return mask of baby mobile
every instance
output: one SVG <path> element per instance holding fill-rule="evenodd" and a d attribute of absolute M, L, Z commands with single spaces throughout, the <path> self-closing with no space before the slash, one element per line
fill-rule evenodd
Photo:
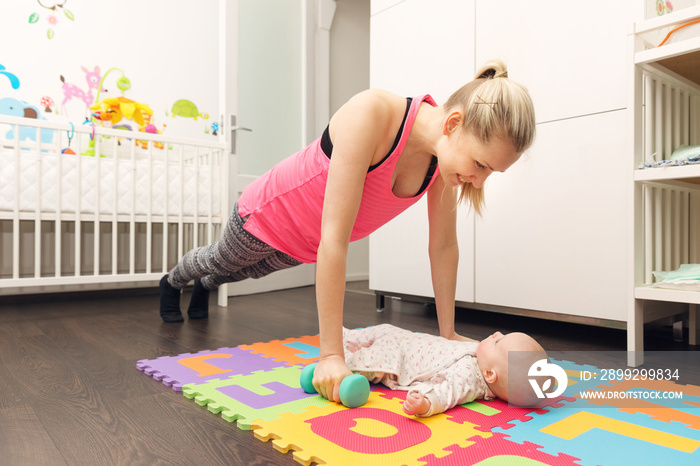
<path fill-rule="evenodd" d="M 55 35 L 54 28 L 58 23 L 57 11 L 60 9 L 68 20 L 72 21 L 76 20 L 74 14 L 64 6 L 68 0 L 51 1 L 43 0 L 37 0 L 38 4 L 42 7 L 49 10 L 47 19 L 49 26 L 46 34 L 48 39 L 52 39 Z M 38 22 L 40 18 L 39 12 L 34 12 L 29 17 L 29 23 L 34 24 Z"/>
<path fill-rule="evenodd" d="M 115 129 L 134 130 L 130 123 L 136 123 L 138 131 L 154 134 L 162 133 L 153 122 L 153 111 L 148 105 L 123 97 L 124 92 L 131 88 L 131 83 L 122 69 L 112 68 L 105 73 L 99 85 L 95 102 L 90 108 L 91 112 L 91 118 L 102 126 Z M 105 78 L 113 71 L 121 73 L 121 77 L 117 79 L 117 86 L 122 93 L 121 97 L 107 97 L 100 101 L 100 91 Z M 148 142 L 144 140 L 137 140 L 136 144 L 145 150 L 148 146 Z M 159 149 L 163 148 L 164 144 L 160 142 L 154 142 L 154 146 Z"/>

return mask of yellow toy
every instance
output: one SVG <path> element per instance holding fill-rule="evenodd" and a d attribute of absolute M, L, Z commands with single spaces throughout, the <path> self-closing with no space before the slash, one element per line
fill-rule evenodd
<path fill-rule="evenodd" d="M 161 134 L 164 130 L 167 125 L 163 125 L 163 130 L 158 130 L 156 126 L 150 122 L 150 115 L 147 120 L 145 125 L 139 127 L 139 131 L 154 134 Z M 142 140 L 137 140 L 135 143 L 144 149 L 148 149 L 148 141 Z M 164 142 L 154 141 L 154 146 L 158 149 L 164 149 Z"/>
<path fill-rule="evenodd" d="M 118 97 L 114 98 L 110 97 L 98 102 L 90 107 L 94 118 L 99 121 L 101 125 L 106 127 L 131 129 L 128 125 L 122 124 L 118 124 L 124 119 L 133 120 L 138 126 L 138 131 L 156 134 L 160 134 L 163 130 L 158 130 L 152 122 L 153 116 L 153 111 L 148 105 L 140 103 L 124 97 Z M 148 149 L 148 141 L 141 140 L 137 140 L 135 144 L 144 149 Z M 164 144 L 160 142 L 155 142 L 154 146 L 159 149 L 163 149 Z"/>
<path fill-rule="evenodd" d="M 90 108 L 93 118 L 99 122 L 102 126 L 117 129 L 133 130 L 128 123 L 119 123 L 124 119 L 130 120 L 138 124 L 138 131 L 154 134 L 160 134 L 165 128 L 164 124 L 162 130 L 158 130 L 153 121 L 153 111 L 148 105 L 123 97 L 109 97 L 99 101 L 99 90 L 95 102 Z M 122 93 L 131 88 L 131 83 L 122 70 L 115 68 L 110 68 L 103 77 L 98 89 L 102 88 L 102 83 L 110 72 L 114 71 L 121 72 L 122 76 L 117 81 L 117 86 Z M 148 141 L 142 140 L 136 140 L 136 145 L 144 149 L 148 149 Z M 154 146 L 159 149 L 164 149 L 164 143 L 160 142 L 154 142 Z"/>
<path fill-rule="evenodd" d="M 150 122 L 153 112 L 149 106 L 124 97 L 110 97 L 96 103 L 90 107 L 94 117 L 104 125 L 109 122 L 109 126 L 113 126 L 124 118 L 131 120 L 137 123 L 139 127 L 143 127 Z"/>

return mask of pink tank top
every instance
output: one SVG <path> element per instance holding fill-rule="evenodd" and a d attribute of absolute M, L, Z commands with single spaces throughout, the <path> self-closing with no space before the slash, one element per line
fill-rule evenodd
<path fill-rule="evenodd" d="M 320 239 L 322 210 L 330 160 L 321 148 L 321 137 L 306 148 L 285 159 L 245 188 L 238 202 L 239 216 L 248 218 L 244 226 L 247 231 L 262 241 L 302 262 L 315 263 Z M 439 174 L 439 168 L 436 169 L 427 187 L 414 197 L 398 198 L 392 193 L 391 182 L 394 170 L 406 144 L 420 106 L 423 101 L 437 106 L 431 96 L 425 95 L 414 98 L 409 109 L 397 144 L 392 152 L 377 166 L 368 171 L 364 185 L 361 203 L 351 235 L 351 242 L 364 238 L 415 203 L 422 197 Z"/>

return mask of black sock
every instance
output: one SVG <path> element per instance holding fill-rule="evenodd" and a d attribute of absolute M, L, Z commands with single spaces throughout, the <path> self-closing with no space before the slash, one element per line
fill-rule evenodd
<path fill-rule="evenodd" d="M 184 320 L 181 313 L 180 306 L 180 290 L 173 287 L 167 282 L 168 275 L 165 275 L 161 280 L 159 285 L 160 293 L 160 315 L 164 322 L 181 322 Z"/>
<path fill-rule="evenodd" d="M 196 279 L 194 283 L 194 287 L 187 312 L 190 319 L 203 319 L 208 318 L 209 290 L 205 289 L 201 283 L 201 279 Z"/>

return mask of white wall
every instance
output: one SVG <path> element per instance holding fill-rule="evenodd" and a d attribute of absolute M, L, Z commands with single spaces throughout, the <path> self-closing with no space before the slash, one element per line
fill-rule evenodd
<path fill-rule="evenodd" d="M 185 0 L 121 0 L 117 2 L 98 2 L 91 0 L 70 0 L 64 7 L 75 18 L 71 21 L 61 7 L 53 11 L 41 7 L 38 2 L 4 2 L 0 12 L 0 64 L 20 79 L 19 89 L 12 89 L 7 79 L 0 79 L 0 98 L 11 97 L 39 108 L 42 97 L 49 96 L 59 107 L 64 98 L 60 76 L 84 91 L 89 91 L 82 66 L 92 71 L 98 66 L 103 77 L 111 67 L 123 70 L 131 85 L 124 97 L 149 105 L 153 111 L 156 126 L 160 129 L 166 124 L 165 134 L 199 138 L 214 138 L 209 128 L 218 116 L 218 0 L 202 0 L 195 3 Z M 84 103 L 76 99 L 70 99 L 63 115 L 42 112 L 42 116 L 82 124 L 87 114 Z M 172 106 L 178 99 L 187 99 L 194 103 L 200 112 L 210 114 L 210 119 L 175 118 L 171 116 Z M 121 96 L 116 83 L 122 72 L 113 71 L 105 77 L 104 86 L 108 91 L 100 96 Z M 27 21 L 34 12 L 39 16 L 35 24 Z M 55 18 L 55 24 L 48 23 L 51 16 Z M 44 1 L 45 6 L 57 2 Z M 46 33 L 53 30 L 51 39 Z"/>
<path fill-rule="evenodd" d="M 330 34 L 330 111 L 331 115 L 336 111 L 353 95 L 369 88 L 370 20 L 370 0 L 336 0 L 336 9 Z"/>
<path fill-rule="evenodd" d="M 369 88 L 369 84 L 370 0 L 336 0 L 337 6 L 330 34 L 330 111 L 331 115 L 351 97 L 355 94 Z M 366 280 L 369 276 L 369 238 L 350 243 L 347 264 L 347 280 Z"/>

